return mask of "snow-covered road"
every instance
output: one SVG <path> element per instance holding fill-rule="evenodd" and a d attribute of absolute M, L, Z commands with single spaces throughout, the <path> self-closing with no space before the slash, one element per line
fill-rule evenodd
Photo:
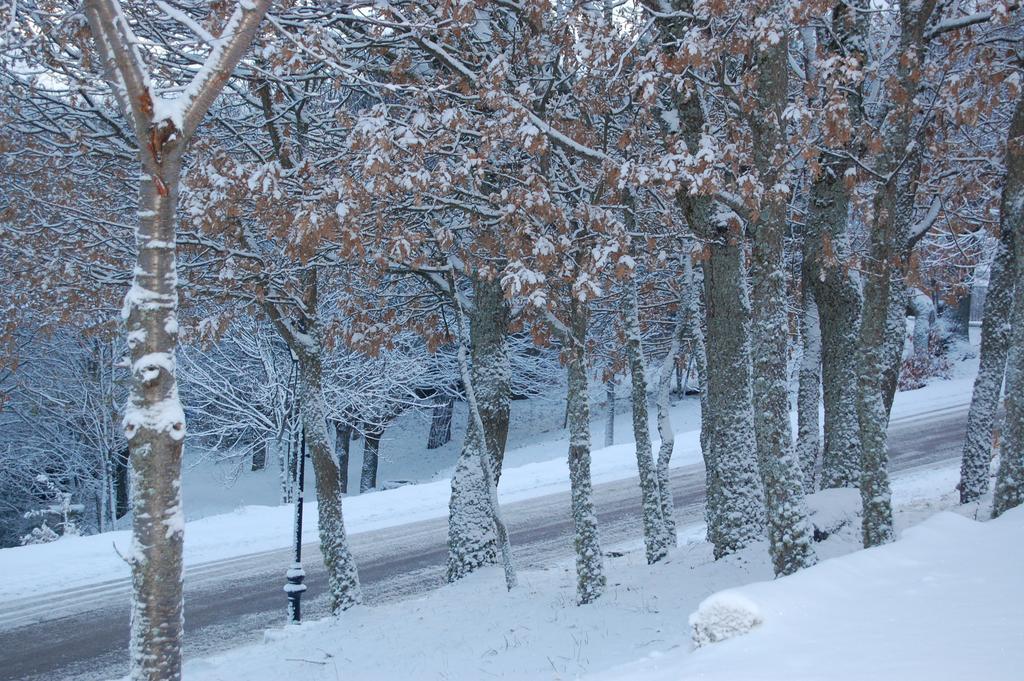
<path fill-rule="evenodd" d="M 28 591 L 7 596 L 0 611 L 0 679 L 104 679 L 124 672 L 129 584 L 123 577 L 40 595 Z M 287 549 L 273 549 L 188 565 L 186 577 L 186 655 L 190 657 L 255 639 L 264 628 L 278 624 L 283 617 L 283 572 L 291 558 Z M 441 516 L 352 534 L 352 542 L 369 603 L 393 600 L 437 587 L 442 583 L 445 559 L 446 521 Z M 966 402 L 950 398 L 907 405 L 897 411 L 890 426 L 892 469 L 897 476 L 945 464 L 959 457 L 966 416 Z M 544 482 L 538 478 L 541 495 L 505 504 L 518 564 L 537 567 L 552 564 L 572 552 L 568 493 L 543 494 Z M 626 476 L 594 486 L 605 550 L 624 543 L 635 543 L 640 539 L 639 500 L 635 478 Z M 704 469 L 682 457 L 672 476 L 681 527 L 701 523 Z M 325 615 L 324 575 L 316 545 L 310 542 L 304 549 L 310 589 L 303 604 L 307 618 Z"/>

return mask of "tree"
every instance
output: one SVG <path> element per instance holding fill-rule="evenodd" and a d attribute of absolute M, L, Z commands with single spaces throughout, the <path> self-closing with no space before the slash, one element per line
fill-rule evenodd
<path fill-rule="evenodd" d="M 89 0 L 84 8 L 109 84 L 124 117 L 131 121 L 142 170 L 136 240 L 138 255 L 133 280 L 122 311 L 130 354 L 131 379 L 123 426 L 129 447 L 134 486 L 133 509 L 134 554 L 129 556 L 133 577 L 131 678 L 169 681 L 180 678 L 182 635 L 182 548 L 184 525 L 180 494 L 181 449 L 186 425 L 176 386 L 174 355 L 178 331 L 175 251 L 177 202 L 182 156 L 197 127 L 251 43 L 271 0 L 241 3 L 225 23 L 218 38 L 210 39 L 210 53 L 179 95 L 166 97 L 156 88 L 129 21 L 117 0 Z"/>

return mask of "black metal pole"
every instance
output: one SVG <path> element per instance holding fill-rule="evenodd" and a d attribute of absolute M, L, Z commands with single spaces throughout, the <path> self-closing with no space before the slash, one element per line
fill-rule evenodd
<path fill-rule="evenodd" d="M 301 624 L 301 595 L 308 587 L 303 583 L 305 576 L 301 560 L 304 487 L 304 463 L 306 456 L 306 444 L 304 427 L 301 432 L 301 443 L 297 453 L 298 459 L 296 467 L 297 483 L 297 494 L 295 504 L 294 527 L 294 559 L 292 564 L 286 572 L 286 583 L 284 588 L 288 601 L 288 623 L 293 624 Z M 300 423 L 298 427 L 302 428 L 300 416 Z M 295 410 L 300 414 L 301 410 Z"/>

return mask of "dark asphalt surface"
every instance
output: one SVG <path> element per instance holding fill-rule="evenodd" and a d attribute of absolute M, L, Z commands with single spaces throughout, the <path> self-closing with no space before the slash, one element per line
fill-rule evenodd
<path fill-rule="evenodd" d="M 66 592 L 8 602 L 0 607 L 0 681 L 82 681 L 121 676 L 127 672 L 129 582 L 119 580 Z M 275 550 L 189 567 L 185 577 L 185 657 L 197 656 L 260 639 L 263 630 L 282 624 L 284 617 L 283 573 L 290 561 L 289 550 Z M 351 536 L 367 603 L 372 604 L 403 598 L 442 586 L 446 559 L 447 520 L 438 518 Z M 503 505 L 504 518 L 509 525 L 517 567 L 526 568 L 547 564 L 571 555 L 572 546 L 568 491 Z M 959 458 L 966 424 L 967 404 L 894 420 L 889 427 L 890 471 L 895 474 L 919 468 L 927 468 Z M 636 478 L 595 485 L 595 501 L 599 518 L 602 543 L 605 547 L 641 538 L 640 501 Z M 679 527 L 701 520 L 704 491 L 703 466 L 693 464 L 671 471 Z M 327 615 L 324 571 L 316 544 L 304 545 L 308 590 L 302 603 L 305 619 Z"/>

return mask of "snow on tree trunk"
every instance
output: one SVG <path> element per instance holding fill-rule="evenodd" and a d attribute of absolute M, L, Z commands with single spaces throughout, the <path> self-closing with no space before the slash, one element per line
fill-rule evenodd
<path fill-rule="evenodd" d="M 490 515 L 490 503 L 478 448 L 485 442 L 491 458 L 496 485 L 499 480 L 508 429 L 511 388 L 511 371 L 507 348 L 509 310 L 498 281 L 477 281 L 474 286 L 474 305 L 469 314 L 469 330 L 471 363 L 470 374 L 485 436 L 483 442 L 474 431 L 475 421 L 470 417 L 464 444 L 453 475 L 449 510 L 448 557 L 447 580 L 452 582 L 496 561 L 499 550 L 493 530 L 494 522 Z"/>
<path fill-rule="evenodd" d="M 743 250 L 738 236 L 725 228 L 718 233 L 708 246 L 709 255 L 704 267 L 706 346 L 715 350 L 707 353 L 707 409 L 701 416 L 710 416 L 708 446 L 711 456 L 705 455 L 705 463 L 708 468 L 708 518 L 715 527 L 709 530 L 716 558 L 735 552 L 762 538 L 764 526 L 764 498 L 758 468 L 754 423 L 750 342 L 750 308 L 743 265 Z"/>
<path fill-rule="evenodd" d="M 594 509 L 591 471 L 590 414 L 588 396 L 586 338 L 589 316 L 587 304 L 573 297 L 569 304 L 569 335 L 566 339 L 568 394 L 567 416 L 570 439 L 568 461 L 571 490 L 571 507 L 574 524 L 574 543 L 576 555 L 577 589 L 577 601 L 581 605 L 593 602 L 602 594 L 606 586 L 603 558 L 599 541 L 596 513 Z"/>
<path fill-rule="evenodd" d="M 788 39 L 785 33 L 780 41 L 759 50 L 755 61 L 758 108 L 750 117 L 752 133 L 754 165 L 766 186 L 758 217 L 752 225 L 753 241 L 750 273 L 752 308 L 751 349 L 755 432 L 759 467 L 763 484 L 770 549 L 775 575 L 787 575 L 816 563 L 811 528 L 803 498 L 803 475 L 800 461 L 793 446 L 789 413 L 787 362 L 788 318 L 784 243 L 787 226 L 787 211 L 790 195 L 786 180 L 785 136 L 782 122 L 788 101 Z"/>
<path fill-rule="evenodd" d="M 883 372 L 883 396 L 886 418 L 888 419 L 898 385 L 907 336 L 906 331 L 906 317 L 907 286 L 902 267 L 896 267 L 890 274 L 890 291 L 886 322 L 885 338 L 882 350 L 885 364 Z M 905 255 L 909 258 L 909 251 Z"/>
<path fill-rule="evenodd" d="M 124 435 L 128 441 L 133 513 L 133 545 L 129 560 L 132 570 L 133 592 L 130 649 L 132 679 L 179 679 L 183 628 L 182 557 L 184 526 L 180 488 L 182 446 L 185 433 L 185 419 L 176 384 L 177 307 L 175 209 L 178 193 L 180 165 L 179 149 L 165 149 L 163 163 L 146 162 L 140 188 L 139 224 L 136 231 L 137 259 L 133 279 L 122 310 L 127 334 L 131 368 L 128 401 L 123 420 Z"/>
<path fill-rule="evenodd" d="M 478 364 L 481 373 L 475 377 L 470 368 L 466 350 L 467 324 L 461 300 L 458 296 L 454 274 L 450 269 L 448 275 L 449 285 L 454 297 L 457 326 L 459 370 L 464 387 L 469 413 L 470 424 L 466 448 L 476 452 L 479 469 L 481 473 L 481 497 L 487 501 L 486 513 L 494 539 L 500 550 L 507 588 L 510 590 L 517 585 L 517 576 L 513 565 L 512 552 L 509 535 L 501 514 L 497 491 L 498 482 L 496 476 L 497 456 L 486 440 L 488 426 L 485 422 L 475 381 L 499 381 L 508 376 L 506 355 L 504 368 L 483 361 Z M 484 337 L 500 336 L 500 348 L 505 350 L 508 315 L 499 281 L 495 280 L 487 282 L 478 282 L 477 289 L 486 288 L 485 297 L 490 297 L 486 304 L 491 308 L 497 307 L 505 310 L 498 313 L 499 319 L 497 324 L 491 324 L 491 329 Z M 495 400 L 495 390 L 493 386 L 488 386 L 486 399 Z M 506 410 L 504 432 L 500 433 L 502 451 L 508 423 Z M 496 353 L 492 349 L 486 353 L 486 360 L 494 361 Z M 492 402 L 490 406 L 492 419 L 496 405 Z M 506 389 L 506 399 L 510 392 Z"/>
<path fill-rule="evenodd" d="M 708 528 L 707 535 L 708 540 L 717 546 L 720 542 L 716 537 L 721 525 L 713 515 L 721 508 L 720 489 L 711 446 L 711 428 L 713 420 L 708 399 L 708 393 L 705 315 L 703 300 L 703 266 L 694 265 L 691 253 L 684 255 L 684 273 L 685 279 L 684 290 L 687 332 L 691 339 L 691 354 L 693 358 L 699 386 L 701 421 L 699 439 L 705 467 L 705 516 Z"/>
<path fill-rule="evenodd" d="M 1014 291 L 1017 274 L 1014 248 L 1015 236 L 1012 222 L 1006 219 L 1013 208 L 1004 203 L 1000 237 L 989 275 L 989 282 L 985 298 L 981 337 L 979 368 L 974 384 L 963 450 L 959 488 L 961 503 L 969 503 L 982 497 L 989 490 L 989 472 L 992 455 L 993 429 L 1005 372 L 1011 334 L 1010 314 L 1014 303 Z M 1024 183 L 1024 171 L 1022 171 L 1017 183 Z M 1012 183 L 1008 177 L 1007 188 Z M 1004 188 L 1004 198 L 1009 195 Z"/>
<path fill-rule="evenodd" d="M 653 455 L 649 426 L 646 371 L 643 354 L 639 313 L 639 304 L 635 275 L 631 275 L 625 286 L 623 294 L 623 314 L 626 352 L 632 384 L 631 391 L 632 419 L 641 498 L 641 510 L 647 562 L 652 565 L 667 555 L 667 548 L 664 544 L 664 533 L 660 493 Z"/>
<path fill-rule="evenodd" d="M 133 508 L 132 591 L 129 677 L 135 681 L 178 681 L 180 677 L 183 622 L 182 579 L 183 513 L 181 503 L 181 461 L 185 422 L 176 382 L 177 305 L 176 214 L 182 155 L 191 137 L 249 45 L 270 4 L 269 0 L 251 0 L 236 7 L 198 70 L 176 100 L 155 102 L 142 50 L 117 0 L 86 0 L 84 12 L 115 100 L 133 130 L 141 164 L 138 225 L 135 231 L 137 254 L 132 281 L 122 309 L 129 351 L 131 378 L 122 426 L 128 443 Z"/>
<path fill-rule="evenodd" d="M 363 453 L 360 483 L 360 494 L 376 488 L 378 483 L 379 447 L 384 428 L 378 426 L 370 427 L 364 434 L 363 441 Z"/>
<path fill-rule="evenodd" d="M 821 452 L 819 407 L 821 400 L 821 366 L 822 358 L 821 335 L 817 308 L 810 286 L 806 281 L 804 285 L 801 319 L 801 356 L 798 381 L 798 421 L 797 450 L 803 473 L 804 491 L 809 494 L 816 492 L 815 477 L 816 469 Z"/>
<path fill-rule="evenodd" d="M 674 515 L 674 501 L 671 485 L 669 466 L 673 452 L 675 441 L 670 409 L 670 397 L 672 380 L 683 339 L 687 332 L 690 310 L 689 300 L 693 293 L 692 267 L 689 252 L 685 256 L 688 274 L 680 304 L 677 322 L 673 332 L 669 349 L 664 358 L 660 369 L 656 404 L 658 431 L 661 440 L 656 465 L 656 473 L 660 495 L 663 541 L 665 548 L 674 548 L 677 544 L 676 525 Z"/>
<path fill-rule="evenodd" d="M 1009 509 L 1024 503 L 1024 283 L 1024 240 L 1020 236 L 1024 221 L 1024 95 L 1018 99 L 1007 140 L 1006 161 L 1008 172 L 1001 203 L 1001 229 L 1013 235 L 1015 262 L 1015 288 L 1010 345 L 1006 366 L 1005 416 L 1000 458 L 993 501 L 993 517 L 997 517 Z"/>
<path fill-rule="evenodd" d="M 919 288 L 913 288 L 909 290 L 908 305 L 915 319 L 912 340 L 914 356 L 919 359 L 927 357 L 929 350 L 929 340 L 935 319 L 935 307 L 930 297 Z"/>
<path fill-rule="evenodd" d="M 820 488 L 859 486 L 861 450 L 857 412 L 859 340 L 862 299 L 859 272 L 850 239 L 850 206 L 848 180 L 854 171 L 854 159 L 859 150 L 853 142 L 845 145 L 848 155 L 827 154 L 820 157 L 821 169 L 811 183 L 804 233 L 802 277 L 811 290 L 817 307 L 822 344 L 821 349 L 822 396 L 824 405 L 824 436 Z M 856 0 L 851 3 L 833 5 L 832 26 L 819 29 L 804 42 L 809 69 L 813 71 L 817 41 L 831 54 L 845 54 L 864 64 L 868 18 L 865 0 Z M 862 100 L 859 88 L 846 88 L 847 109 L 854 128 L 862 121 Z"/>

